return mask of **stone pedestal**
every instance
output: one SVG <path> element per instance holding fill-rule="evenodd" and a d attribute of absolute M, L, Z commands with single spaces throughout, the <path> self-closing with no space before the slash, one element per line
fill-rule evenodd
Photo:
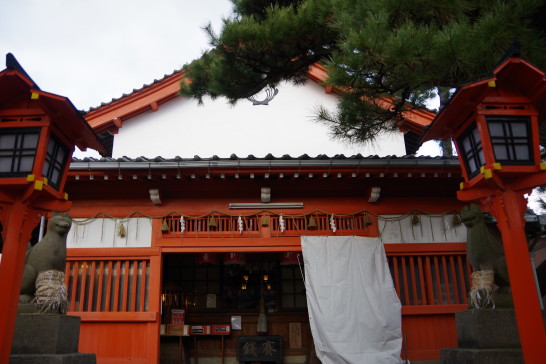
<path fill-rule="evenodd" d="M 472 310 L 456 313 L 456 324 L 458 348 L 441 349 L 441 364 L 457 364 L 461 363 L 474 364 L 524 364 L 514 310 L 504 309 L 486 310 Z"/>
<path fill-rule="evenodd" d="M 96 359 L 95 354 L 88 354 L 78 353 L 78 349 L 80 322 L 80 318 L 75 316 L 68 316 L 60 314 L 18 314 L 17 318 L 9 364 L 96 364 Z"/>

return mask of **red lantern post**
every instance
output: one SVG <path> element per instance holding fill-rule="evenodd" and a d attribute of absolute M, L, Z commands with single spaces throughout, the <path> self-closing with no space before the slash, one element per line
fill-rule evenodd
<path fill-rule="evenodd" d="M 484 209 L 489 210 L 497 220 L 497 224 L 502 236 L 523 355 L 526 363 L 543 363 L 546 337 L 528 249 L 524 217 L 526 202 L 524 195 L 537 186 L 546 184 L 546 165 L 540 163 L 539 140 L 539 120 L 546 118 L 546 80 L 542 71 L 518 57 L 510 57 L 502 62 L 493 72 L 492 77 L 459 88 L 428 130 L 423 140 L 441 139 L 445 140 L 452 137 L 455 143 L 465 179 L 458 194 L 458 198 L 463 201 L 478 201 Z"/>
<path fill-rule="evenodd" d="M 104 152 L 104 148 L 90 127 L 67 98 L 41 91 L 26 73 L 12 55 L 8 53 L 6 64 L 7 68 L 0 72 L 0 217 L 3 228 L 3 238 L 2 259 L 0 263 L 0 331 L 0 363 L 7 363 L 9 360 L 14 331 L 26 249 L 33 228 L 38 223 L 40 216 L 50 211 L 66 211 L 70 207 L 64 187 L 72 153 L 76 145 L 83 150 L 89 147 Z"/>

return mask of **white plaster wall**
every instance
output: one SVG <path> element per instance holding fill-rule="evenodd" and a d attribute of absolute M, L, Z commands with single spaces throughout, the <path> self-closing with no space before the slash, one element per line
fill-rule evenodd
<path fill-rule="evenodd" d="M 455 243 L 466 242 L 467 238 L 467 230 L 464 224 L 453 225 L 454 214 L 447 214 L 442 216 L 428 215 L 417 215 L 420 222 L 414 225 L 412 222 L 412 216 L 388 215 L 383 215 L 379 217 L 378 226 L 379 224 L 380 237 L 383 243 Z"/>
<path fill-rule="evenodd" d="M 90 219 L 73 219 L 72 227 L 67 236 L 67 248 L 103 248 L 114 247 L 118 248 L 125 247 L 151 247 L 152 226 L 151 220 L 147 218 L 131 218 L 121 219 L 104 217 Z M 126 235 L 120 237 L 120 225 L 123 224 Z"/>
<path fill-rule="evenodd" d="M 151 157 L 161 156 L 167 158 L 178 156 L 188 158 L 197 155 L 201 157 L 228 157 L 233 153 L 240 157 L 246 157 L 250 154 L 261 158 L 270 153 L 277 157 L 288 154 L 294 158 L 306 153 L 313 158 L 322 153 L 331 156 L 338 154 L 353 155 L 359 153 L 365 156 L 372 155 L 405 155 L 405 150 L 402 133 L 391 133 L 371 145 L 347 145 L 347 143 L 332 140 L 327 127 L 312 121 L 316 108 L 320 105 L 334 111 L 338 96 L 331 94 L 326 94 L 323 87 L 310 80 L 304 87 L 285 83 L 280 87 L 278 95 L 266 106 L 254 106 L 249 100 L 241 100 L 234 106 L 228 104 L 225 99 L 206 99 L 201 107 L 195 100 L 180 97 L 161 105 L 157 112 L 148 111 L 125 122 L 114 139 L 113 158 L 127 156 L 133 158 L 140 156 Z"/>

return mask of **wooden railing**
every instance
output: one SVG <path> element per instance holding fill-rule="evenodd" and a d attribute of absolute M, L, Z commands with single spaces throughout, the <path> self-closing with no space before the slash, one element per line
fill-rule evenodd
<path fill-rule="evenodd" d="M 162 233 L 164 237 L 177 237 L 181 236 L 201 238 L 212 237 L 233 237 L 239 235 L 249 237 L 261 237 L 261 228 L 267 228 L 272 236 L 282 236 L 289 237 L 305 235 L 369 235 L 370 226 L 374 225 L 377 221 L 376 217 L 365 212 L 347 215 L 331 215 L 320 212 L 303 215 L 295 215 L 285 216 L 264 212 L 253 215 L 234 216 L 217 213 L 198 217 L 182 217 L 178 215 L 171 215 L 164 218 L 162 225 Z"/>
<path fill-rule="evenodd" d="M 143 312 L 148 311 L 149 289 L 150 279 L 149 260 L 143 259 L 133 260 L 125 260 L 105 259 L 103 260 L 69 260 L 66 264 L 65 283 L 67 287 L 67 293 L 70 304 L 69 311 L 88 312 Z"/>
<path fill-rule="evenodd" d="M 79 259 L 68 261 L 66 265 L 66 281 L 71 311 L 86 312 L 146 312 L 148 308 L 150 277 L 149 272 L 149 262 L 145 260 L 86 260 Z M 469 280 L 471 269 L 467 262 L 464 251 L 458 252 L 422 252 L 416 253 L 388 252 L 387 258 L 396 291 L 403 306 L 426 306 L 459 305 L 467 304 L 467 294 L 470 287 Z"/>
<path fill-rule="evenodd" d="M 428 253 L 416 255 L 389 254 L 388 260 L 395 287 L 402 304 L 406 306 L 435 305 L 447 305 L 466 304 L 468 291 L 470 287 L 469 280 L 471 269 L 467 263 L 465 253 Z"/>

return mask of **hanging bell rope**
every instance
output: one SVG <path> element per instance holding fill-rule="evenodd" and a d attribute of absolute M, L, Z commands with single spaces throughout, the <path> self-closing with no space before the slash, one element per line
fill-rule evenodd
<path fill-rule="evenodd" d="M 161 232 L 164 233 L 168 233 L 170 229 L 169 230 L 169 226 L 166 218 L 165 220 L 164 218 L 163 223 L 161 228 Z"/>
<path fill-rule="evenodd" d="M 209 230 L 216 230 L 217 228 L 217 223 L 215 218 L 212 214 L 209 218 L 208 223 Z"/>
<path fill-rule="evenodd" d="M 317 224 L 313 216 L 310 216 L 309 219 L 307 227 L 307 230 L 316 230 L 318 229 Z"/>

